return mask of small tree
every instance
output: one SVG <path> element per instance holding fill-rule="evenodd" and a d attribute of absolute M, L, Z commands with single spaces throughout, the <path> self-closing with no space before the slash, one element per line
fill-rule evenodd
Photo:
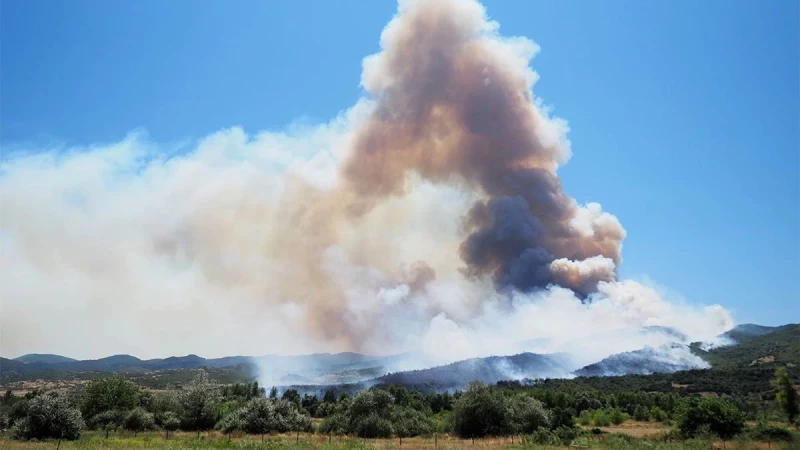
<path fill-rule="evenodd" d="M 431 418 L 422 412 L 409 407 L 399 407 L 394 410 L 392 414 L 392 424 L 395 434 L 398 436 L 401 446 L 403 437 L 410 437 L 430 434 L 433 430 L 433 424 Z"/>
<path fill-rule="evenodd" d="M 551 411 L 545 408 L 541 402 L 529 396 L 523 395 L 519 395 L 509 401 L 510 412 L 510 419 L 512 426 L 512 431 L 522 434 L 530 434 L 541 428 L 549 428 L 551 421 Z"/>
<path fill-rule="evenodd" d="M 619 425 L 623 423 L 627 418 L 626 414 L 624 413 L 620 410 L 616 408 L 614 408 L 609 414 L 609 420 L 615 425 Z"/>
<path fill-rule="evenodd" d="M 645 422 L 650 420 L 650 412 L 648 408 L 644 405 L 639 404 L 634 411 L 634 420 L 641 421 Z"/>
<path fill-rule="evenodd" d="M 776 377 L 773 382 L 776 392 L 776 397 L 781 407 L 785 413 L 790 424 L 795 422 L 795 420 L 800 414 L 800 400 L 798 400 L 798 393 L 794 386 L 794 383 L 785 367 L 779 367 L 776 372 Z"/>
<path fill-rule="evenodd" d="M 169 439 L 169 433 L 178 429 L 180 425 L 180 421 L 178 415 L 171 411 L 167 411 L 162 414 L 161 421 L 161 425 L 165 432 L 165 439 Z"/>
<path fill-rule="evenodd" d="M 126 416 L 124 412 L 119 410 L 108 410 L 94 416 L 89 422 L 92 428 L 105 431 L 105 437 L 108 438 L 109 432 L 113 431 L 122 426 Z"/>
<path fill-rule="evenodd" d="M 79 410 L 71 405 L 65 397 L 58 395 L 43 395 L 30 400 L 26 417 L 16 422 L 11 435 L 16 439 L 28 440 L 33 439 L 59 439 L 74 440 L 78 439 L 85 425 Z"/>
<path fill-rule="evenodd" d="M 277 428 L 275 414 L 274 401 L 266 398 L 254 398 L 248 402 L 247 406 L 243 409 L 241 420 L 243 429 L 247 432 L 253 434 L 260 434 L 263 442 L 264 435 Z M 235 417 L 229 420 L 234 421 Z M 232 421 L 230 426 L 234 426 Z"/>
<path fill-rule="evenodd" d="M 472 382 L 453 403 L 453 410 L 455 417 L 455 431 L 459 436 L 471 438 L 507 434 L 510 428 L 508 409 L 502 393 L 479 382 Z"/>
<path fill-rule="evenodd" d="M 693 398 L 685 400 L 678 413 L 678 428 L 685 437 L 695 437 L 708 431 L 724 439 L 729 439 L 744 430 L 745 419 L 744 414 L 733 404 L 720 398 L 709 397 L 700 399 Z"/>
<path fill-rule="evenodd" d="M 183 391 L 179 394 L 179 401 L 182 413 L 181 422 L 181 428 L 185 430 L 192 430 L 197 431 L 199 437 L 200 431 L 212 429 L 217 422 L 216 418 L 217 408 L 221 400 L 221 396 L 218 388 L 210 383 L 205 372 L 197 378 Z"/>
<path fill-rule="evenodd" d="M 244 430 L 245 428 L 245 416 L 246 408 L 239 408 L 241 409 L 234 410 L 225 415 L 218 423 L 215 428 L 221 431 L 229 436 L 229 439 L 234 432 Z"/>
<path fill-rule="evenodd" d="M 90 418 L 109 410 L 117 410 L 126 411 L 134 408 L 137 404 L 139 397 L 139 388 L 131 382 L 121 377 L 110 377 L 93 381 L 88 384 L 85 389 L 82 398 L 81 411 L 84 417 Z"/>
<path fill-rule="evenodd" d="M 353 399 L 347 411 L 350 419 L 350 431 L 361 437 L 368 438 L 390 437 L 393 432 L 391 417 L 394 405 L 394 397 L 386 391 L 378 389 L 371 389 L 358 393 Z"/>
<path fill-rule="evenodd" d="M 349 421 L 347 416 L 343 413 L 339 412 L 330 415 L 325 418 L 320 425 L 319 431 L 326 434 L 347 434 L 349 431 Z"/>
<path fill-rule="evenodd" d="M 130 411 L 127 415 L 123 424 L 123 426 L 126 430 L 134 432 L 134 437 L 139 432 L 149 430 L 155 428 L 155 423 L 153 414 L 149 413 L 139 406 Z"/>

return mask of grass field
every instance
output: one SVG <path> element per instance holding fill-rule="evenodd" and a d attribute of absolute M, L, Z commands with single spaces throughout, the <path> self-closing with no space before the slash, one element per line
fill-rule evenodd
<path fill-rule="evenodd" d="M 70 450 L 121 450 L 224 449 L 263 450 L 276 449 L 298 450 L 303 449 L 332 450 L 385 449 L 531 449 L 535 448 L 564 449 L 569 447 L 547 447 L 520 443 L 519 438 L 500 438 L 465 440 L 449 436 L 404 439 L 401 446 L 399 438 L 368 440 L 349 437 L 333 437 L 317 434 L 303 434 L 267 435 L 262 443 L 260 436 L 235 436 L 231 439 L 217 433 L 204 433 L 198 438 L 194 433 L 178 433 L 165 440 L 163 433 L 142 433 L 137 436 L 125 434 L 112 434 L 107 440 L 102 433 L 86 432 L 79 441 L 62 441 L 59 449 Z M 589 438 L 578 438 L 570 448 L 673 450 L 685 449 L 698 450 L 777 450 L 782 449 L 800 450 L 797 444 L 780 444 L 763 442 L 710 442 L 706 441 L 662 442 L 656 439 L 645 440 L 634 437 L 645 435 L 643 427 L 607 427 L 611 434 Z M 0 437 L 0 447 L 4 450 L 19 450 L 56 449 L 60 444 L 54 441 L 38 442 L 19 442 Z"/>

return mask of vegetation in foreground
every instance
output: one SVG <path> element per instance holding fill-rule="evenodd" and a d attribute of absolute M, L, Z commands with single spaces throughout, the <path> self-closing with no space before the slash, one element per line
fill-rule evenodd
<path fill-rule="evenodd" d="M 89 448 L 386 448 L 395 446 L 413 448 L 437 447 L 458 449 L 467 443 L 488 448 L 547 446 L 551 447 L 618 448 L 710 448 L 712 442 L 732 442 L 750 449 L 759 441 L 796 448 L 800 446 L 796 425 L 798 398 L 794 383 L 785 370 L 778 369 L 775 375 L 772 416 L 784 421 L 785 426 L 768 421 L 767 409 L 754 412 L 745 408 L 748 400 L 658 393 L 617 393 L 558 391 L 539 388 L 520 389 L 474 383 L 456 394 L 424 394 L 397 386 L 367 389 L 353 396 L 328 393 L 321 399 L 289 389 L 280 396 L 274 387 L 268 394 L 257 383 L 220 386 L 201 376 L 183 389 L 165 392 L 146 391 L 120 376 L 92 381 L 83 391 L 70 394 L 32 392 L 21 398 L 5 394 L 0 411 L 0 427 L 5 430 L 4 448 Z M 631 422 L 657 425 L 658 432 L 640 437 L 629 434 L 607 433 Z M 758 420 L 748 426 L 747 419 Z"/>
<path fill-rule="evenodd" d="M 530 448 L 534 446 L 600 448 L 708 448 L 712 444 L 727 448 L 800 448 L 797 422 L 800 410 L 796 380 L 800 369 L 795 325 L 745 341 L 735 348 L 710 351 L 717 358 L 711 370 L 659 375 L 502 382 L 491 387 L 475 382 L 462 391 L 439 393 L 427 386 L 416 390 L 401 386 L 379 386 L 359 391 L 340 386 L 324 390 L 317 396 L 288 389 L 279 394 L 275 387 L 268 393 L 255 382 L 235 383 L 219 379 L 213 370 L 197 370 L 200 376 L 189 383 L 182 382 L 165 390 L 146 389 L 136 378 L 97 376 L 83 382 L 75 382 L 65 391 L 54 389 L 8 392 L 0 399 L 0 448 L 361 448 L 472 448 Z"/>

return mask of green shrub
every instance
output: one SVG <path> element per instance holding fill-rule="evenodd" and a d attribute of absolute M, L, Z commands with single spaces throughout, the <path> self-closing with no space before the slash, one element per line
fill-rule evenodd
<path fill-rule="evenodd" d="M 775 441 L 790 442 L 796 439 L 795 434 L 790 430 L 784 427 L 772 424 L 764 423 L 760 423 L 749 431 L 749 436 L 752 440 L 763 441 Z"/>
<path fill-rule="evenodd" d="M 640 405 L 635 408 L 633 416 L 635 420 L 640 421 L 650 421 L 650 411 L 645 405 Z"/>
<path fill-rule="evenodd" d="M 592 419 L 592 423 L 596 426 L 608 426 L 612 423 L 609 418 L 603 410 L 599 409 L 594 412 Z"/>
<path fill-rule="evenodd" d="M 24 440 L 37 439 L 60 439 L 73 440 L 78 439 L 85 425 L 79 410 L 70 404 L 65 397 L 58 395 L 43 395 L 30 400 L 27 415 L 16 422 L 12 430 L 12 436 L 16 439 Z"/>
<path fill-rule="evenodd" d="M 368 415 L 359 417 L 352 425 L 352 432 L 358 436 L 364 438 L 389 438 L 393 433 L 393 426 L 391 421 L 376 414 L 370 414 Z"/>
<path fill-rule="evenodd" d="M 685 400 L 680 409 L 677 422 L 678 428 L 686 438 L 698 437 L 707 434 L 712 434 L 728 440 L 744 429 L 744 414 L 733 404 L 720 398 L 708 397 L 699 399 L 692 398 Z"/>
<path fill-rule="evenodd" d="M 627 415 L 620 410 L 615 408 L 610 412 L 608 416 L 610 421 L 615 425 L 619 425 L 621 424 L 628 418 Z"/>
<path fill-rule="evenodd" d="M 526 443 L 537 445 L 552 446 L 557 446 L 563 444 L 560 438 L 554 431 L 548 430 L 540 429 L 531 434 L 527 439 L 526 437 Z"/>

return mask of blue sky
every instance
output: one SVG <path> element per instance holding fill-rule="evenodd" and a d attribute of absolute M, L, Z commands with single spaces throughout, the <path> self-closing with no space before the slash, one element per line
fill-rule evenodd
<path fill-rule="evenodd" d="M 800 321 L 800 169 L 799 10 L 797 1 L 710 0 L 569 2 L 486 0 L 484 4 L 504 35 L 524 35 L 543 48 L 532 64 L 541 77 L 535 93 L 570 123 L 574 157 L 560 172 L 568 193 L 580 202 L 597 201 L 617 216 L 628 231 L 621 273 L 628 277 L 647 277 L 695 303 L 720 303 L 731 310 L 737 320 L 771 324 Z M 3 0 L 0 21 L 0 142 L 8 148 L 22 142 L 84 144 L 120 141 L 131 129 L 144 128 L 155 142 L 200 138 L 225 127 L 241 125 L 249 132 L 280 129 L 295 121 L 325 122 L 358 100 L 362 57 L 379 50 L 379 34 L 396 9 L 394 1 L 325 0 L 210 2 L 171 1 Z"/>

